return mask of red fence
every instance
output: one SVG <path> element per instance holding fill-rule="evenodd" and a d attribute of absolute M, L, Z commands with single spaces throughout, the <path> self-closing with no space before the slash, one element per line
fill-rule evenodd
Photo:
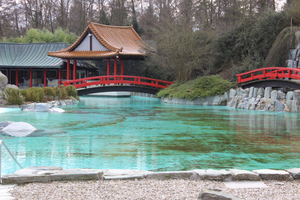
<path fill-rule="evenodd" d="M 119 85 L 124 84 L 135 85 L 148 86 L 162 89 L 167 87 L 172 84 L 174 83 L 172 82 L 155 79 L 142 77 L 134 76 L 128 76 L 118 75 L 116 76 L 101 76 L 91 77 L 80 79 L 65 81 L 61 82 L 66 86 L 73 84 L 76 88 L 99 85 L 103 86 L 108 85 Z"/>
<path fill-rule="evenodd" d="M 242 83 L 255 80 L 272 79 L 286 79 L 284 78 L 292 79 L 296 79 L 300 80 L 300 68 L 295 68 L 275 67 L 270 67 L 268 68 L 263 68 L 254 70 L 236 75 L 238 78 L 238 83 Z"/>

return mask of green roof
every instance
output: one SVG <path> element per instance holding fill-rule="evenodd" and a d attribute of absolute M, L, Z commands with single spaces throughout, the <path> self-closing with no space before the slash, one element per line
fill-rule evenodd
<path fill-rule="evenodd" d="M 47 56 L 47 51 L 60 51 L 61 49 L 65 49 L 69 46 L 65 43 L 0 43 L 0 68 L 60 68 L 63 64 L 63 60 L 59 58 Z M 78 60 L 77 65 L 78 66 L 89 68 L 94 68 L 91 65 L 83 61 Z"/>

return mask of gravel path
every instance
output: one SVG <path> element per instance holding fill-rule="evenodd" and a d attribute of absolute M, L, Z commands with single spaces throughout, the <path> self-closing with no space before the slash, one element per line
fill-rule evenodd
<path fill-rule="evenodd" d="M 146 179 L 142 180 L 133 180 L 111 181 L 85 181 L 63 182 L 39 183 L 33 183 L 22 185 L 15 187 L 10 191 L 16 199 L 28 200 L 43 199 L 49 200 L 54 199 L 90 200 L 105 199 L 105 200 L 128 199 L 177 199 L 197 199 L 201 189 L 220 189 L 225 192 L 230 193 L 242 199 L 257 199 L 261 200 L 265 199 L 270 200 L 287 200 L 300 199 L 300 181 L 293 181 L 289 182 L 283 181 L 264 181 L 265 184 L 269 186 L 268 188 L 250 189 L 228 189 L 223 182 L 211 181 L 176 180 L 161 180 Z"/>

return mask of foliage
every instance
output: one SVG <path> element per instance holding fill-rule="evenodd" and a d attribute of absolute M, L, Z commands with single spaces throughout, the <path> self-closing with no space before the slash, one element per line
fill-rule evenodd
<path fill-rule="evenodd" d="M 241 73 L 250 70 L 261 68 L 278 34 L 288 25 L 288 21 L 284 12 L 268 12 L 256 19 L 249 19 L 244 23 L 247 23 L 247 31 L 244 31 L 245 27 L 244 24 L 241 24 L 220 37 L 217 41 L 218 56 L 217 59 L 214 74 L 221 70 L 225 68 L 232 68 L 233 76 L 237 73 Z"/>
<path fill-rule="evenodd" d="M 54 99 L 55 99 L 56 95 L 55 93 L 55 89 L 51 87 L 45 87 L 43 88 L 45 96 L 44 98 L 48 98 L 46 99 L 51 101 Z"/>
<path fill-rule="evenodd" d="M 77 91 L 75 87 L 71 85 L 70 85 L 66 87 L 65 86 L 66 93 L 67 91 L 67 96 L 69 97 L 73 97 L 77 99 L 78 97 Z"/>
<path fill-rule="evenodd" d="M 6 88 L 4 91 L 5 95 L 4 94 L 5 98 L 4 99 L 11 105 L 22 105 L 24 101 L 23 97 L 22 97 L 19 89 L 10 88 Z"/>
<path fill-rule="evenodd" d="M 38 102 L 43 102 L 44 100 L 45 92 L 44 94 L 44 89 L 39 87 L 34 87 L 27 89 L 26 92 L 25 100 L 27 101 Z"/>
<path fill-rule="evenodd" d="M 209 73 L 210 67 L 214 64 L 213 45 L 213 36 L 212 34 L 199 31 L 193 31 L 193 30 L 181 25 L 174 25 L 168 21 L 163 29 L 157 30 L 159 33 L 156 39 L 157 47 L 157 52 L 152 55 L 146 64 L 149 67 L 155 69 L 157 65 L 159 68 L 163 68 L 164 72 L 173 79 L 180 81 L 185 80 L 189 80 L 196 77 L 200 75 L 205 75 Z"/>
<path fill-rule="evenodd" d="M 60 99 L 66 99 L 68 96 L 68 94 L 65 87 L 62 85 L 58 86 L 60 87 L 54 87 L 54 89 L 55 93 L 59 100 Z"/>
<path fill-rule="evenodd" d="M 170 97 L 185 98 L 189 99 L 202 98 L 202 99 L 209 96 L 218 95 L 222 94 L 227 91 L 232 87 L 233 87 L 233 83 L 223 79 L 221 76 L 217 75 L 213 75 L 211 76 L 206 76 L 200 77 L 194 80 L 178 82 L 172 85 L 167 88 L 160 91 L 157 95 L 159 97 Z"/>
<path fill-rule="evenodd" d="M 264 63 L 264 67 L 280 66 L 284 66 L 286 65 L 286 61 L 288 58 L 288 54 L 290 49 L 292 49 L 296 46 L 295 41 L 296 43 L 296 39 L 295 32 L 300 31 L 300 27 L 293 27 L 293 31 L 292 32 L 290 27 L 288 27 L 283 30 L 278 36 L 271 49 Z"/>
<path fill-rule="evenodd" d="M 67 30 L 68 29 L 64 30 L 61 28 L 57 28 L 59 29 L 55 30 L 54 34 L 44 28 L 42 30 L 30 28 L 26 33 L 24 37 L 22 36 L 14 38 L 7 39 L 6 37 L 1 38 L 0 42 L 4 42 L 23 43 L 43 43 L 60 42 L 64 42 L 68 44 L 72 44 L 73 43 L 77 40 L 77 36 L 73 33 L 71 33 Z"/>
<path fill-rule="evenodd" d="M 290 5 L 288 5 L 286 11 L 288 20 L 289 18 L 289 21 L 292 17 L 293 23 L 293 25 L 300 26 L 300 1 L 292 1 Z"/>

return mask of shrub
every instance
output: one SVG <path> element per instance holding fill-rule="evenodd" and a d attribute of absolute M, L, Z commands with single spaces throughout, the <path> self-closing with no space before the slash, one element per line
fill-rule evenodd
<path fill-rule="evenodd" d="M 43 88 L 33 87 L 28 89 L 27 90 L 25 100 L 28 101 L 39 102 L 43 102 L 44 100 L 45 93 L 44 92 Z"/>
<path fill-rule="evenodd" d="M 58 87 L 54 87 L 55 94 L 58 98 L 59 99 L 66 99 L 68 96 L 66 89 L 63 85 L 62 85 Z"/>
<path fill-rule="evenodd" d="M 75 87 L 70 85 L 65 88 L 67 92 L 67 96 L 70 97 L 78 98 L 77 91 Z"/>
<path fill-rule="evenodd" d="M 185 98 L 189 99 L 202 98 L 202 99 L 209 96 L 218 95 L 222 94 L 230 89 L 230 88 L 234 86 L 234 84 L 226 80 L 224 80 L 221 76 L 217 75 L 212 75 L 214 76 L 210 76 L 198 77 L 197 79 L 189 81 L 183 82 L 179 82 L 172 85 L 165 89 L 160 91 L 157 95 L 159 97 L 170 97 Z"/>
<path fill-rule="evenodd" d="M 4 91 L 6 97 L 5 100 L 11 105 L 19 105 L 23 104 L 24 100 L 21 95 L 21 93 L 19 89 L 10 88 L 6 88 Z"/>
<path fill-rule="evenodd" d="M 47 100 L 51 100 L 55 99 L 56 95 L 56 93 L 55 88 L 49 87 L 45 87 L 43 88 L 44 92 L 46 98 L 47 96 Z"/>

